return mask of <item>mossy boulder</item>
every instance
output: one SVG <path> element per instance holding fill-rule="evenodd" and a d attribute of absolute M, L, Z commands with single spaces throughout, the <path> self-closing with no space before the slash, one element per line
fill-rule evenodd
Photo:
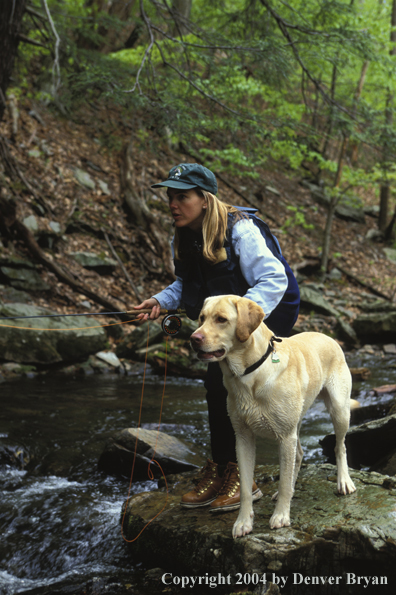
<path fill-rule="evenodd" d="M 357 336 L 361 343 L 389 343 L 394 341 L 396 336 L 396 309 L 392 303 L 392 309 L 387 312 L 376 312 L 359 315 L 352 323 L 353 328 Z"/>
<path fill-rule="evenodd" d="M 104 329 L 100 327 L 100 323 L 91 317 L 87 318 L 81 317 L 77 318 L 60 316 L 52 318 L 23 319 L 18 318 L 4 321 L 0 321 L 2 325 L 0 336 L 0 360 L 24 363 L 50 364 L 60 362 L 80 361 L 86 359 L 89 355 L 101 351 L 106 347 L 107 339 Z M 52 310 L 21 303 L 5 304 L 0 303 L 0 317 L 21 316 L 38 316 L 48 314 L 56 314 Z"/>
<path fill-rule="evenodd" d="M 328 465 L 303 465 L 298 478 L 291 511 L 292 526 L 270 531 L 268 523 L 275 507 L 271 497 L 277 488 L 279 470 L 278 466 L 260 466 L 256 468 L 256 481 L 265 496 L 254 504 L 255 526 L 251 535 L 233 541 L 231 532 L 238 511 L 215 515 L 208 508 L 187 510 L 180 507 L 180 496 L 191 488 L 190 478 L 177 475 L 167 497 L 164 488 L 151 492 L 140 493 L 129 499 L 123 524 L 125 538 L 132 540 L 144 529 L 140 536 L 130 546 L 133 560 L 142 560 L 163 569 L 169 579 L 172 575 L 205 576 L 230 576 L 234 588 L 230 587 L 229 593 L 238 591 L 237 581 L 250 592 L 259 593 L 280 592 L 271 588 L 283 577 L 286 582 L 283 592 L 292 595 L 312 594 L 315 576 L 318 580 L 314 587 L 317 594 L 355 594 L 363 591 L 364 582 L 361 577 L 367 577 L 372 586 L 378 580 L 378 593 L 394 593 L 396 586 L 396 525 L 394 521 L 396 506 L 396 479 L 374 473 L 352 471 L 351 475 L 358 491 L 348 496 L 340 496 L 337 492 L 336 467 Z M 245 577 L 265 580 L 254 587 L 243 582 Z M 338 584 L 330 585 L 331 577 L 338 577 Z M 164 510 L 151 523 L 147 524 L 165 505 Z"/>

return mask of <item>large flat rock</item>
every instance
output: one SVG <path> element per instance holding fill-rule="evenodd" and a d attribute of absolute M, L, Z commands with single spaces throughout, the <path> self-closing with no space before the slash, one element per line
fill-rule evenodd
<path fill-rule="evenodd" d="M 348 496 L 339 496 L 337 492 L 335 467 L 329 464 L 303 466 L 298 479 L 291 513 L 292 527 L 271 531 L 268 524 L 274 508 L 271 496 L 277 488 L 278 470 L 277 466 L 261 466 L 256 469 L 256 481 L 265 495 L 255 505 L 255 526 L 252 534 L 237 540 L 232 540 L 231 531 L 237 516 L 237 511 L 215 515 L 207 509 L 184 510 L 179 505 L 181 495 L 190 488 L 190 479 L 179 475 L 170 488 L 166 508 L 130 546 L 135 560 L 139 559 L 164 570 L 164 579 L 171 588 L 173 577 L 190 576 L 209 576 L 228 577 L 233 584 L 237 583 L 256 593 L 277 593 L 277 583 L 283 593 L 312 593 L 313 584 L 316 593 L 368 593 L 378 583 L 378 593 L 395 593 L 396 582 L 396 478 L 368 472 L 350 471 L 358 491 Z M 123 527 L 124 535 L 130 540 L 135 538 L 143 528 L 164 506 L 167 492 L 162 488 L 158 491 L 141 493 L 129 499 Z M 246 580 L 257 581 L 257 586 L 247 585 Z"/>
<path fill-rule="evenodd" d="M 136 478 L 146 479 L 149 465 L 154 477 L 158 478 L 162 476 L 162 470 L 165 474 L 178 473 L 196 469 L 204 464 L 203 458 L 192 445 L 188 445 L 180 439 L 163 432 L 140 428 L 128 428 L 119 432 L 110 439 L 99 459 L 99 469 L 110 474 L 130 476 L 132 465 L 135 457 L 134 474 Z"/>
<path fill-rule="evenodd" d="M 20 363 L 32 363 L 47 364 L 83 360 L 90 355 L 98 352 L 105 348 L 107 340 L 105 330 L 100 326 L 101 322 L 91 317 L 64 317 L 60 315 L 58 317 L 50 318 L 18 318 L 1 321 L 0 334 L 0 359 Z M 0 303 L 0 317 L 17 316 L 15 317 L 52 315 L 56 313 L 48 309 L 24 303 Z"/>

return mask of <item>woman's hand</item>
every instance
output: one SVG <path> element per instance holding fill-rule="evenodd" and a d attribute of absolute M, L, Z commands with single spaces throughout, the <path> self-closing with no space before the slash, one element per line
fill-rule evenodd
<path fill-rule="evenodd" d="M 135 310 L 144 309 L 152 309 L 150 314 L 145 313 L 144 315 L 143 313 L 137 316 L 137 319 L 144 321 L 148 320 L 149 318 L 153 320 L 159 318 L 160 314 L 161 307 L 158 301 L 154 298 L 150 298 L 145 300 L 140 304 L 134 307 Z"/>

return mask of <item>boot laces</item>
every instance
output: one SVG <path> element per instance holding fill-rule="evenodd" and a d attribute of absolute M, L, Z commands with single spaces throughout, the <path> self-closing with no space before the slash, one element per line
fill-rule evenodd
<path fill-rule="evenodd" d="M 195 480 L 196 485 L 194 489 L 198 493 L 206 490 L 206 488 L 213 484 L 213 482 L 216 477 L 216 467 L 212 462 L 212 464 L 208 462 L 205 467 L 201 469 L 199 476 Z"/>
<path fill-rule="evenodd" d="M 239 487 L 240 484 L 239 471 L 238 467 L 236 466 L 227 467 L 224 473 L 223 482 L 218 495 L 226 495 L 230 497 L 234 495 Z"/>

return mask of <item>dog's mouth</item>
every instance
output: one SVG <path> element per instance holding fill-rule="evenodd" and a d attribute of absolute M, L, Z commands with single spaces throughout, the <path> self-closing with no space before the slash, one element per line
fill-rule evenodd
<path fill-rule="evenodd" d="M 205 360 L 216 359 L 220 358 L 225 354 L 225 350 L 224 349 L 220 349 L 215 351 L 210 352 L 201 350 L 198 349 L 196 352 L 199 359 L 201 360 Z"/>

